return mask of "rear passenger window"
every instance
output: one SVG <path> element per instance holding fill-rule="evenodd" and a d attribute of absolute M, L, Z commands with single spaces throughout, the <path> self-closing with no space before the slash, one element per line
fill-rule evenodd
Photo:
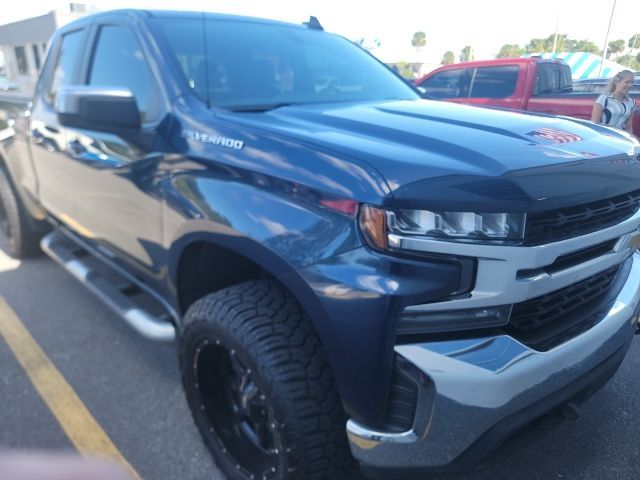
<path fill-rule="evenodd" d="M 472 98 L 505 98 L 513 94 L 515 91 L 519 69 L 515 64 L 511 66 L 502 66 L 477 68 L 473 80 L 469 97 Z"/>
<path fill-rule="evenodd" d="M 428 98 L 438 99 L 449 98 L 458 98 L 467 96 L 468 75 L 468 70 L 464 69 L 453 69 L 440 72 L 428 78 L 417 86 L 423 90 L 424 95 Z"/>
<path fill-rule="evenodd" d="M 140 45 L 133 33 L 123 27 L 115 26 L 102 26 L 100 30 L 92 61 L 89 76 L 88 85 L 99 87 L 115 87 L 128 88 L 134 95 L 141 114 L 141 121 L 152 121 L 158 119 L 160 113 L 158 92 Z"/>
<path fill-rule="evenodd" d="M 554 94 L 566 91 L 570 91 L 574 88 L 571 76 L 571 69 L 566 65 L 551 63 L 541 63 L 537 65 L 537 73 L 534 94 Z"/>
<path fill-rule="evenodd" d="M 77 30 L 64 35 L 60 43 L 60 47 L 53 71 L 49 88 L 47 92 L 47 98 L 51 104 L 55 103 L 56 94 L 61 88 L 72 84 L 74 73 L 78 58 L 83 46 L 82 42 L 84 35 L 84 30 Z"/>

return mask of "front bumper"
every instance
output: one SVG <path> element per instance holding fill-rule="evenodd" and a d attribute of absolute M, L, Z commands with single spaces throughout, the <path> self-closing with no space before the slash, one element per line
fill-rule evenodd
<path fill-rule="evenodd" d="M 398 471 L 429 470 L 467 470 L 471 463 L 478 463 L 482 457 L 491 454 L 483 443 L 489 436 L 492 444 L 498 447 L 518 429 L 532 423 L 551 410 L 601 386 L 614 372 L 627 350 L 633 337 L 640 300 L 640 253 L 632 257 L 628 276 L 614 303 L 602 320 L 589 330 L 565 343 L 546 352 L 536 351 L 505 335 L 490 337 L 395 346 L 396 353 L 409 363 L 415 372 L 412 376 L 418 383 L 418 404 L 413 425 L 409 431 L 398 433 L 375 431 L 352 420 L 346 424 L 352 452 L 365 469 Z"/>

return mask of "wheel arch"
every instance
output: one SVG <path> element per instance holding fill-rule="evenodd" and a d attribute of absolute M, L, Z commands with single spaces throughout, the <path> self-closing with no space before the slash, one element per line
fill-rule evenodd
<path fill-rule="evenodd" d="M 192 303 L 205 295 L 236 284 L 255 279 L 268 279 L 281 285 L 290 292 L 311 320 L 324 346 L 325 342 L 317 326 L 323 317 L 323 308 L 313 291 L 303 278 L 297 274 L 295 268 L 266 247 L 250 238 L 199 232 L 185 236 L 175 243 L 169 251 L 169 275 L 176 297 L 178 310 L 183 315 Z"/>

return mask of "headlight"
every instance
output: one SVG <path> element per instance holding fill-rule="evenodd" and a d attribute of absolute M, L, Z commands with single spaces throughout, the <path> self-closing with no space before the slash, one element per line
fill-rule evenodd
<path fill-rule="evenodd" d="M 394 234 L 421 237 L 449 241 L 477 242 L 494 243 L 511 242 L 516 243 L 523 240 L 526 215 L 521 213 L 485 213 L 463 212 L 438 212 L 423 210 L 408 210 L 388 211 L 367 205 L 361 205 L 359 219 L 361 229 L 372 246 L 382 249 L 388 249 L 388 234 Z"/>
<path fill-rule="evenodd" d="M 524 214 L 496 213 L 450 212 L 434 212 L 423 210 L 400 210 L 397 214 L 388 212 L 390 232 L 414 235 L 419 235 L 454 240 L 460 239 L 479 240 L 522 240 L 524 228 Z"/>

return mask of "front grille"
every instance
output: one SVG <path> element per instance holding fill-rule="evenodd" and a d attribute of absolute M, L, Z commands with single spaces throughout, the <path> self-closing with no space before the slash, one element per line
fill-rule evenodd
<path fill-rule="evenodd" d="M 612 251 L 619 238 L 615 238 L 608 241 L 566 254 L 559 256 L 551 265 L 536 269 L 529 269 L 519 270 L 517 274 L 518 279 L 538 275 L 542 273 L 552 274 L 557 272 L 602 256 Z"/>
<path fill-rule="evenodd" d="M 536 213 L 528 214 L 525 232 L 525 244 L 531 246 L 549 243 L 590 233 L 616 224 L 632 216 L 640 206 L 640 190 L 610 198 L 576 206 Z"/>
<path fill-rule="evenodd" d="M 565 316 L 589 302 L 597 301 L 608 289 L 619 267 L 615 266 L 585 280 L 556 291 L 524 302 L 518 303 L 513 306 L 510 324 L 513 328 L 524 331 L 531 331 Z"/>
<path fill-rule="evenodd" d="M 534 348 L 545 350 L 554 346 L 569 338 L 577 335 L 590 328 L 602 318 L 615 298 L 621 285 L 615 280 L 620 268 L 619 264 L 577 283 L 556 291 L 514 305 L 507 329 L 508 333 L 524 343 Z"/>

